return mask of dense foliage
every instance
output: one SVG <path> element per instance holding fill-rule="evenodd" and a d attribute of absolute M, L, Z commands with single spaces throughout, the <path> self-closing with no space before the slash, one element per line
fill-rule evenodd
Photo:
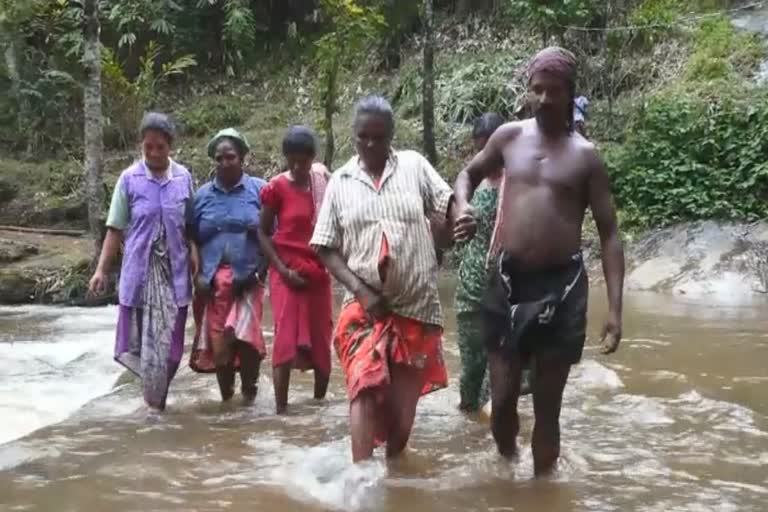
<path fill-rule="evenodd" d="M 755 220 L 768 215 L 768 162 L 765 157 L 768 152 L 768 90 L 747 89 L 739 91 L 718 87 L 704 95 L 702 91 L 678 89 L 665 91 L 652 97 L 627 128 L 629 136 L 625 144 L 609 154 L 616 197 L 628 223 L 641 227 L 663 225 L 679 221 L 712 218 Z"/>
<path fill-rule="evenodd" d="M 767 94 L 748 85 L 766 52 L 759 38 L 734 31 L 729 19 L 714 11 L 733 4 L 726 0 L 619 0 L 608 2 L 593 0 L 436 0 L 435 118 L 442 173 L 451 178 L 468 155 L 467 132 L 472 120 L 485 111 L 496 111 L 512 119 L 526 100 L 521 73 L 528 56 L 543 44 L 560 43 L 574 50 L 583 69 L 578 90 L 590 98 L 589 133 L 606 149 L 618 202 L 628 223 L 642 227 L 708 217 L 753 218 L 765 215 L 766 167 L 763 162 L 768 124 Z M 347 124 L 333 121 L 363 92 L 383 92 L 393 100 L 398 113 L 397 144 L 416 148 L 421 142 L 422 66 L 418 51 L 423 43 L 420 2 L 411 0 L 101 0 L 104 143 L 121 155 L 134 147 L 136 122 L 147 108 L 172 109 L 187 139 L 195 145 L 223 125 L 236 125 L 248 133 L 254 147 L 252 158 L 270 169 L 279 159 L 278 140 L 288 122 L 312 123 L 325 141 L 325 153 L 345 158 L 351 149 L 343 131 Z M 0 146 L 4 155 L 20 159 L 53 158 L 70 163 L 82 159 L 83 12 L 79 0 L 0 0 L 0 88 L 10 93 L 0 95 Z M 72 197 L 83 182 L 73 179 L 45 181 L 46 194 Z M 208 172 L 207 157 L 198 149 L 184 148 L 183 158 L 191 159 L 201 173 Z M 116 157 L 106 165 L 121 165 Z"/>

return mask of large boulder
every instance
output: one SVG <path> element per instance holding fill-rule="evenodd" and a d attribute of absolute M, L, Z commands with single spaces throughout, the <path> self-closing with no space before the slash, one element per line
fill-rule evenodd
<path fill-rule="evenodd" d="M 625 285 L 627 290 L 663 292 L 699 297 L 707 297 L 715 301 L 731 301 L 752 300 L 756 296 L 768 292 L 768 223 L 743 224 L 727 222 L 703 221 L 681 224 L 652 232 L 626 248 L 627 270 Z"/>

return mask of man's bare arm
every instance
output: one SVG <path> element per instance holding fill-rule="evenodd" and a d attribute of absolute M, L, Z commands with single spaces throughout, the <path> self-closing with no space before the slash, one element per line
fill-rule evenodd
<path fill-rule="evenodd" d="M 484 179 L 503 166 L 503 150 L 504 144 L 521 131 L 518 123 L 509 123 L 499 127 L 489 139 L 484 149 L 478 153 L 460 173 L 457 177 L 454 188 L 455 207 L 458 213 L 464 211 L 471 200 L 475 190 Z"/>
<path fill-rule="evenodd" d="M 597 227 L 601 243 L 603 273 L 605 277 L 609 304 L 609 315 L 621 325 L 622 306 L 623 284 L 625 269 L 624 255 L 618 227 L 615 208 L 610 188 L 610 181 L 603 162 L 594 149 L 589 148 L 587 157 L 590 170 L 589 193 L 589 202 Z"/>

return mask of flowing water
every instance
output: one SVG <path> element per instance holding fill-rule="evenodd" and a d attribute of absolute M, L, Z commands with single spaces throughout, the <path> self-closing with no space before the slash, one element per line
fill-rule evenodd
<path fill-rule="evenodd" d="M 768 508 L 768 302 L 735 306 L 715 306 L 660 295 L 629 295 L 626 299 L 625 342 L 618 354 L 607 359 L 588 347 L 584 361 L 572 371 L 562 413 L 563 457 L 556 478 L 533 482 L 530 450 L 531 406 L 529 397 L 521 400 L 523 453 L 514 464 L 497 458 L 486 422 L 457 413 L 458 352 L 455 343 L 455 324 L 448 322 L 446 345 L 452 386 L 422 399 L 407 456 L 388 465 L 379 452 L 375 461 L 354 467 L 350 461 L 346 398 L 337 368 L 327 402 L 311 400 L 311 374 L 294 378 L 289 416 L 274 417 L 268 370 L 261 377 L 259 398 L 253 407 L 219 403 L 215 377 L 193 374 L 184 366 L 173 383 L 168 411 L 162 415 L 148 413 L 142 406 L 139 387 L 111 361 L 115 309 L 0 308 L 0 415 L 0 510 L 111 511 L 242 511 L 265 510 L 298 511 L 345 510 L 414 512 L 437 511 L 762 511 Z M 590 338 L 593 343 L 605 310 L 604 291 L 594 289 L 590 309 Z M 449 303 L 450 290 L 445 290 L 444 303 Z"/>

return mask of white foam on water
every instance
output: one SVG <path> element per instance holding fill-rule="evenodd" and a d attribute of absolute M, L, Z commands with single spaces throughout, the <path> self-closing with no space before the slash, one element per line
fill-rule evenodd
<path fill-rule="evenodd" d="M 617 372 L 592 359 L 587 359 L 573 368 L 569 386 L 576 385 L 580 390 L 615 389 L 625 387 Z"/>
<path fill-rule="evenodd" d="M 30 308 L 0 308 L 0 312 L 10 313 L 22 322 L 34 322 L 45 327 L 42 331 L 50 333 L 39 338 L 0 344 L 0 359 L 5 363 L 0 369 L 0 416 L 5 419 L 0 427 L 0 444 L 22 437 L 40 428 L 62 421 L 94 398 L 110 392 L 122 370 L 112 359 L 116 308 L 85 309 L 75 308 Z"/>
<path fill-rule="evenodd" d="M 668 401 L 678 408 L 679 415 L 692 422 L 707 422 L 714 431 L 730 432 L 742 435 L 750 435 L 761 438 L 768 437 L 768 432 L 760 429 L 755 422 L 755 412 L 746 407 L 735 403 L 716 400 L 704 397 L 696 391 L 691 391 L 680 395 L 677 399 Z"/>
<path fill-rule="evenodd" d="M 368 510 L 375 501 L 387 472 L 385 464 L 377 458 L 368 462 L 353 464 L 349 453 L 350 439 L 345 438 L 310 447 L 291 445 L 278 439 L 261 436 L 253 436 L 247 443 L 258 453 L 251 457 L 257 459 L 261 467 L 257 474 L 249 475 L 249 481 L 259 477 L 262 483 L 283 487 L 286 494 L 300 501 L 318 503 L 331 509 L 349 511 Z"/>
<path fill-rule="evenodd" d="M 639 395 L 635 395 L 622 394 L 616 396 L 609 402 L 595 408 L 604 412 L 609 416 L 612 414 L 618 417 L 623 424 L 632 423 L 636 425 L 658 426 L 659 425 L 669 425 L 674 423 L 674 419 L 669 415 L 665 405 L 656 399 Z"/>

